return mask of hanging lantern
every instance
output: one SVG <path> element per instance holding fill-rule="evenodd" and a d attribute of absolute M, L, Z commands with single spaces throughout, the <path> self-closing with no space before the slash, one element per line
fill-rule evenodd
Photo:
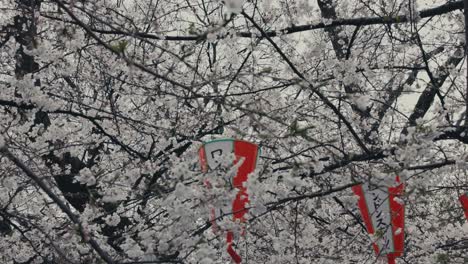
<path fill-rule="evenodd" d="M 382 257 L 386 256 L 389 264 L 394 264 L 396 258 L 402 255 L 404 250 L 404 208 L 403 201 L 399 198 L 403 193 L 404 187 L 403 183 L 400 183 L 400 179 L 397 175 L 396 179 L 397 187 L 377 187 L 373 188 L 367 183 L 355 186 L 351 189 L 359 198 L 358 205 L 368 233 L 373 237 L 373 247 L 377 255 Z"/>
<path fill-rule="evenodd" d="M 466 217 L 468 221 L 468 194 L 464 194 L 459 197 L 459 201 L 460 201 L 464 210 L 465 217 Z"/>
<path fill-rule="evenodd" d="M 248 195 L 246 187 L 242 186 L 247 179 L 249 174 L 254 171 L 257 163 L 259 149 L 257 145 L 246 141 L 230 139 L 221 139 L 204 143 L 199 152 L 199 157 L 202 171 L 206 172 L 214 169 L 218 166 L 219 158 L 224 155 L 234 153 L 235 157 L 234 164 L 242 160 L 242 163 L 239 167 L 236 174 L 232 180 L 232 186 L 238 189 L 237 195 L 232 203 L 232 208 L 211 208 L 210 220 L 214 230 L 216 233 L 218 230 L 215 220 L 227 212 L 232 212 L 234 221 L 244 222 L 245 220 L 244 216 L 247 212 L 246 206 L 248 202 Z M 233 238 L 234 237 L 233 232 L 228 230 L 227 235 L 227 251 L 235 263 L 241 263 L 241 258 L 235 251 L 232 246 Z M 209 182 L 205 183 L 210 186 Z"/>

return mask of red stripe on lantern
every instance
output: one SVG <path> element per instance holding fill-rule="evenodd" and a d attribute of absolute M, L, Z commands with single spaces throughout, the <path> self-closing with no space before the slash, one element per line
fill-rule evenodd
<path fill-rule="evenodd" d="M 460 196 L 459 199 L 463 207 L 465 216 L 467 219 L 468 221 L 468 195 L 466 194 L 464 194 Z"/>
<path fill-rule="evenodd" d="M 404 187 L 403 183 L 400 183 L 400 177 L 399 179 L 398 175 L 396 180 L 399 185 L 395 187 L 389 187 L 389 195 L 391 214 L 392 231 L 394 247 L 394 253 L 392 254 L 395 258 L 401 256 L 404 250 L 404 215 L 405 211 L 404 209 L 404 205 L 397 202 L 394 198 L 398 198 L 402 196 L 404 191 Z M 398 229 L 400 229 L 400 233 L 396 234 Z"/>
<path fill-rule="evenodd" d="M 352 187 L 353 192 L 359 197 L 358 204 L 362 217 L 368 233 L 373 235 L 375 231 L 373 227 L 371 218 L 370 214 L 366 201 L 363 188 L 362 189 L 362 185 L 357 185 Z M 377 255 L 379 254 L 379 249 L 375 243 L 373 243 L 373 247 Z"/>

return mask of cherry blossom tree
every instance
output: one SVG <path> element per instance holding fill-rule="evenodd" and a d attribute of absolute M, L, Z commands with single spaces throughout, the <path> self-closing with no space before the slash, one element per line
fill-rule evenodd
<path fill-rule="evenodd" d="M 377 237 L 368 235 L 352 187 L 363 183 L 391 187 L 397 174 L 406 187 L 398 202 L 405 205 L 405 250 L 397 263 L 466 263 L 468 254 L 468 223 L 457 197 L 468 191 L 467 156 L 468 95 L 465 35 L 464 1 L 422 0 L 365 0 L 347 1 L 325 0 L 96 0 L 0 0 L 0 263 L 229 263 L 225 235 L 213 231 L 209 215 L 210 207 L 230 204 L 238 189 L 221 184 L 206 188 L 205 180 L 228 182 L 236 170 L 231 157 L 226 157 L 223 168 L 202 173 L 197 152 L 203 142 L 220 138 L 235 138 L 255 142 L 261 149 L 258 166 L 246 183 L 249 200 L 249 211 L 243 224 L 231 220 L 233 212 L 226 212 L 215 221 L 221 229 L 235 230 L 235 247 L 244 263 L 371 263 L 384 260 L 373 252 L 372 243 Z"/>

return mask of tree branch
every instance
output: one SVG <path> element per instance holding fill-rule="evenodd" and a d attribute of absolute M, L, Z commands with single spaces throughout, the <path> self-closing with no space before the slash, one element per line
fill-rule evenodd
<path fill-rule="evenodd" d="M 264 33 L 270 37 L 276 37 L 281 35 L 297 33 L 319 29 L 325 29 L 340 26 L 364 26 L 384 24 L 384 25 L 393 24 L 398 24 L 410 22 L 410 20 L 405 14 L 393 17 L 367 17 L 344 19 L 337 19 L 329 23 L 325 24 L 322 22 L 318 23 L 287 27 L 282 29 L 267 31 Z M 121 30 L 108 30 L 89 27 L 89 30 L 96 33 L 105 34 L 113 34 L 131 36 L 137 36 L 137 37 L 157 40 L 176 41 L 197 41 L 206 40 L 208 32 L 198 35 L 173 36 L 167 35 L 159 35 L 142 32 L 128 32 Z M 435 7 L 423 10 L 419 12 L 419 18 L 426 18 L 446 14 L 458 10 L 463 9 L 463 0 L 451 2 Z M 238 32 L 237 37 L 248 38 L 258 37 L 255 33 L 249 32 Z M 49 19 L 62 20 L 62 19 L 42 14 L 42 16 L 49 18 Z M 77 21 L 66 21 L 64 22 L 80 25 Z M 54 0 L 55 2 L 59 2 L 58 0 Z"/>
<path fill-rule="evenodd" d="M 429 109 L 433 102 L 435 97 L 439 91 L 440 87 L 442 86 L 449 75 L 449 71 L 447 69 L 452 66 L 456 66 L 464 58 L 460 56 L 452 56 L 446 61 L 445 65 L 439 67 L 437 70 L 436 78 L 432 81 L 427 86 L 420 96 L 414 108 L 413 112 L 410 116 L 406 127 L 403 129 L 402 134 L 405 135 L 409 132 L 407 130 L 409 126 L 416 126 L 416 119 L 423 118 Z"/>
<path fill-rule="evenodd" d="M 78 230 L 84 241 L 86 241 L 106 263 L 110 264 L 114 264 L 114 262 L 111 258 L 90 235 L 84 229 L 82 224 L 79 219 L 79 217 L 72 212 L 69 206 L 66 205 L 47 185 L 42 179 L 33 172 L 20 160 L 13 154 L 9 151 L 6 145 L 0 147 L 0 152 L 5 156 L 24 172 L 27 176 L 37 184 L 69 218 L 72 222 L 78 226 Z"/>
<path fill-rule="evenodd" d="M 263 30 L 254 20 L 254 19 L 249 16 L 244 12 L 241 13 L 245 16 L 261 33 L 272 45 L 275 49 L 290 67 L 297 76 L 301 79 L 307 82 L 308 85 L 317 95 L 342 121 L 346 126 L 355 139 L 358 144 L 366 153 L 370 153 L 369 149 L 367 148 L 354 129 L 351 124 L 338 109 L 329 99 L 314 87 L 294 65 L 279 47 Z"/>

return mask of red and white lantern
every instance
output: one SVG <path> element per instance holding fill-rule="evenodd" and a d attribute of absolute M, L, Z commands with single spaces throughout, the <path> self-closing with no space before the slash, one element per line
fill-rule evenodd
<path fill-rule="evenodd" d="M 233 219 L 243 222 L 245 221 L 244 216 L 247 212 L 246 206 L 249 200 L 247 190 L 243 185 L 248 178 L 249 174 L 254 171 L 257 163 L 259 149 L 257 145 L 246 141 L 230 139 L 221 139 L 204 143 L 199 151 L 199 155 L 202 171 L 206 172 L 211 169 L 215 169 L 218 165 L 218 161 L 220 157 L 227 154 L 234 153 L 235 155 L 234 165 L 242 159 L 242 163 L 239 167 L 236 174 L 232 180 L 233 187 L 238 189 L 238 192 L 232 204 L 232 208 L 212 208 L 210 216 L 214 230 L 217 231 L 217 226 L 214 220 L 221 215 L 218 214 L 228 211 L 233 213 Z M 241 263 L 241 258 L 232 247 L 233 235 L 233 231 L 227 231 L 227 250 L 231 257 L 235 263 Z"/>
<path fill-rule="evenodd" d="M 358 205 L 368 233 L 374 238 L 373 247 L 378 256 L 386 256 L 389 264 L 394 264 L 396 258 L 402 255 L 404 250 L 404 205 L 402 201 L 399 197 L 403 195 L 404 186 L 400 179 L 397 175 L 396 179 L 397 187 L 377 187 L 373 188 L 367 183 L 355 186 L 351 189 L 359 198 Z"/>

